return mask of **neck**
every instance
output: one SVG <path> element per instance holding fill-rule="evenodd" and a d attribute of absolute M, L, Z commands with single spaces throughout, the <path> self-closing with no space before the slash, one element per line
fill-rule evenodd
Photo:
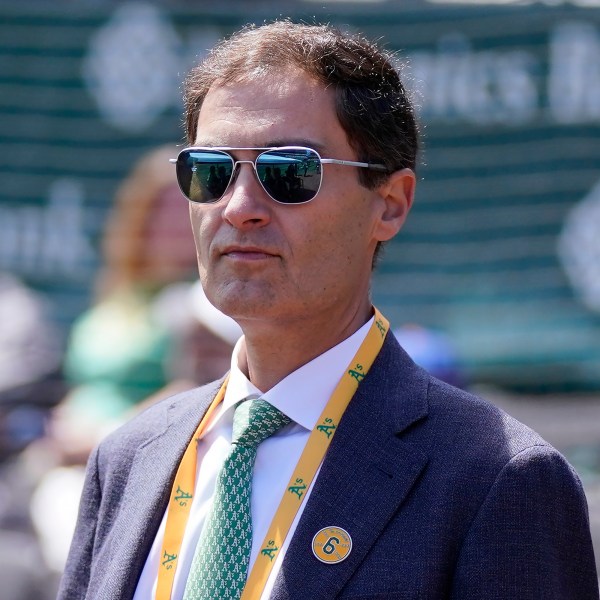
<path fill-rule="evenodd" d="M 372 305 L 368 302 L 353 314 L 334 319 L 330 315 L 321 319 L 315 317 L 294 322 L 286 322 L 285 326 L 268 323 L 241 323 L 245 338 L 245 346 L 240 354 L 240 368 L 257 388 L 263 392 L 267 392 L 289 374 L 349 337 L 367 322 L 372 316 Z"/>

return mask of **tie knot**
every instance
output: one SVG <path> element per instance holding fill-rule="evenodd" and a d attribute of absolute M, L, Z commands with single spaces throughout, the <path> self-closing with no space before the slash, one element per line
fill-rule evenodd
<path fill-rule="evenodd" d="M 263 441 L 290 422 L 289 418 L 276 408 L 261 398 L 241 402 L 237 407 L 234 414 L 232 443 L 250 447 L 256 447 Z"/>

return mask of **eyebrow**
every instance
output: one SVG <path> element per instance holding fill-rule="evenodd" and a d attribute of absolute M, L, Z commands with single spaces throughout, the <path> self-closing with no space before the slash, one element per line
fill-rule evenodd
<path fill-rule="evenodd" d="M 296 138 L 288 139 L 276 139 L 268 141 L 267 146 L 271 147 L 292 146 L 299 146 L 311 148 L 317 150 L 319 153 L 325 149 L 324 145 L 314 140 L 302 139 Z"/>
<path fill-rule="evenodd" d="M 298 146 L 311 148 L 320 153 L 322 153 L 326 146 L 314 140 L 301 139 L 295 138 L 293 139 L 279 139 L 269 140 L 263 145 L 252 147 L 262 148 L 266 148 L 290 146 Z M 213 147 L 230 147 L 234 148 L 241 147 L 245 148 L 249 146 L 232 146 L 227 144 L 223 144 L 213 141 L 209 142 L 209 141 L 200 139 L 194 142 L 192 146 L 204 147 L 208 148 Z"/>

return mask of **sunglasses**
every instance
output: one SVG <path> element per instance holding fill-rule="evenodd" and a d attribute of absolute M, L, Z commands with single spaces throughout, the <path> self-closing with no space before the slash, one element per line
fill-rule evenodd
<path fill-rule="evenodd" d="M 191 202 L 204 204 L 216 202 L 222 198 L 234 178 L 237 166 L 243 163 L 252 164 L 259 183 L 271 199 L 282 204 L 301 204 L 311 201 L 318 194 L 322 181 L 322 164 L 333 164 L 387 171 L 385 165 L 334 159 L 324 159 L 314 150 L 306 147 L 291 146 L 287 147 L 265 148 L 193 147 L 183 149 L 176 159 L 170 159 L 175 165 L 178 184 L 182 192 Z M 236 160 L 231 156 L 230 151 L 251 150 L 260 152 L 254 160 Z"/>

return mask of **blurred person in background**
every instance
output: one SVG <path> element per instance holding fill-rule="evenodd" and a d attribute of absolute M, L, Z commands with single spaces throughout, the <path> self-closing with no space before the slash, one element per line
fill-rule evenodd
<path fill-rule="evenodd" d="M 242 334 L 241 328 L 235 321 L 214 307 L 208 300 L 200 282 L 197 281 L 190 285 L 185 283 L 170 285 L 157 299 L 155 310 L 157 317 L 173 335 L 173 342 L 166 360 L 166 370 L 169 376 L 168 384 L 149 399 L 153 400 L 208 383 L 222 376 L 228 370 L 232 349 Z"/>
<path fill-rule="evenodd" d="M 186 82 L 186 120 L 189 147 L 181 151 L 175 163 L 181 188 L 190 202 L 201 280 L 209 301 L 241 324 L 244 334 L 233 351 L 229 376 L 155 404 L 102 442 L 90 458 L 76 531 L 59 592 L 59 599 L 110 598 L 121 600 L 210 600 L 216 598 L 382 598 L 480 600 L 598 600 L 598 590 L 585 496 L 576 472 L 556 450 L 528 428 L 486 401 L 432 377 L 409 358 L 370 299 L 371 275 L 379 247 L 400 232 L 413 202 L 418 139 L 414 113 L 391 55 L 364 38 L 331 28 L 282 21 L 245 29 L 220 43 L 192 72 Z M 309 168 L 295 171 L 303 185 L 280 190 L 266 182 L 266 169 L 300 165 L 306 160 Z M 211 166 L 227 168 L 226 186 L 208 186 Z"/>
<path fill-rule="evenodd" d="M 407 323 L 393 330 L 394 335 L 402 347 L 417 364 L 425 369 L 433 376 L 456 387 L 466 388 L 468 383 L 460 363 L 458 354 L 452 341 L 444 332 L 412 323 Z"/>
<path fill-rule="evenodd" d="M 61 336 L 51 322 L 46 308 L 40 296 L 12 275 L 0 271 L 0 463 L 17 454 L 43 433 L 45 419 L 49 410 L 56 405 L 66 390 L 61 368 L 63 352 Z"/>
<path fill-rule="evenodd" d="M 135 405 L 162 388 L 169 380 L 166 364 L 173 340 L 173 334 L 164 318 L 156 310 L 157 299 L 169 285 L 195 280 L 195 255 L 187 208 L 181 205 L 177 183 L 168 160 L 175 150 L 175 145 L 166 145 L 148 152 L 134 165 L 131 172 L 118 188 L 102 241 L 103 261 L 96 283 L 96 300 L 92 307 L 77 319 L 71 331 L 65 359 L 65 373 L 72 388 L 55 415 L 63 431 L 70 428 L 71 444 L 65 450 L 73 454 L 81 453 L 80 462 L 103 435 L 117 424 Z M 185 313 L 185 306 L 172 306 L 174 312 Z"/>
<path fill-rule="evenodd" d="M 0 597 L 4 600 L 51 600 L 57 582 L 42 559 L 33 522 L 29 512 L 29 499 L 46 465 L 45 460 L 29 460 L 27 449 L 43 435 L 46 420 L 50 411 L 66 392 L 61 370 L 63 340 L 51 322 L 47 308 L 40 296 L 12 275 L 0 271 Z"/>

